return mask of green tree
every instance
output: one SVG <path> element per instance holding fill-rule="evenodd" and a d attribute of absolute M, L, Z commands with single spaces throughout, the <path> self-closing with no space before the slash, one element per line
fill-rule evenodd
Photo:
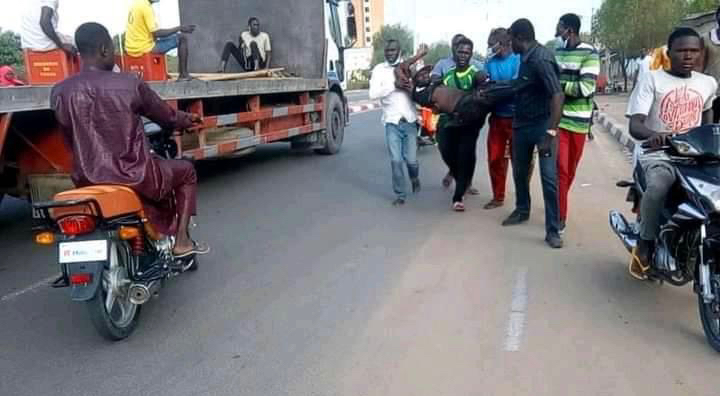
<path fill-rule="evenodd" d="M 0 28 L 0 65 L 9 65 L 15 68 L 18 73 L 22 73 L 24 69 L 23 64 L 23 56 L 21 47 L 20 36 L 11 31 L 2 31 Z"/>
<path fill-rule="evenodd" d="M 411 56 L 414 52 L 413 32 L 405 26 L 398 24 L 392 25 L 385 25 L 374 35 L 372 40 L 373 48 L 372 67 L 384 61 L 384 48 L 387 40 L 394 39 L 398 41 L 402 52 L 405 56 Z"/>
<path fill-rule="evenodd" d="M 679 24 L 688 6 L 687 0 L 605 0 L 593 19 L 593 35 L 603 46 L 617 54 L 616 58 L 620 65 L 625 82 L 625 90 L 628 82 L 627 68 L 630 58 L 638 56 L 643 48 L 655 48 L 663 43 L 672 29 Z"/>
<path fill-rule="evenodd" d="M 445 42 L 440 41 L 438 42 L 432 43 L 429 47 L 428 53 L 424 59 L 424 64 L 436 64 L 440 60 L 449 56 L 451 52 L 450 45 Z"/>
<path fill-rule="evenodd" d="M 690 14 L 695 13 L 699 13 L 713 11 L 717 10 L 718 4 L 717 0 L 689 0 L 688 3 L 686 13 Z"/>

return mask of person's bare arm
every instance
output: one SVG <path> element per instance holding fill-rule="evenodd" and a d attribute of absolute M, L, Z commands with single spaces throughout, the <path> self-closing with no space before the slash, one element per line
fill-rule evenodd
<path fill-rule="evenodd" d="M 164 38 L 178 33 L 183 33 L 190 34 L 194 32 L 196 25 L 185 25 L 169 29 L 159 29 L 154 31 L 153 34 L 154 39 Z"/>
<path fill-rule="evenodd" d="M 713 109 L 709 109 L 709 110 L 704 111 L 702 115 L 702 125 L 712 124 L 714 120 L 714 113 Z"/>
<path fill-rule="evenodd" d="M 266 69 L 269 69 L 270 67 L 272 56 L 272 51 L 266 51 L 266 59 L 267 57 L 266 64 Z"/>
<path fill-rule="evenodd" d="M 631 136 L 636 139 L 644 142 L 642 146 L 650 148 L 659 148 L 665 144 L 670 134 L 655 131 L 647 127 L 645 123 L 647 116 L 643 114 L 633 114 L 630 119 L 629 131 Z"/>
<path fill-rule="evenodd" d="M 40 25 L 43 32 L 57 47 L 70 54 L 74 56 L 77 52 L 77 49 L 71 44 L 63 43 L 54 28 L 52 21 L 55 11 L 51 7 L 43 6 L 41 10 L 41 14 Z"/>

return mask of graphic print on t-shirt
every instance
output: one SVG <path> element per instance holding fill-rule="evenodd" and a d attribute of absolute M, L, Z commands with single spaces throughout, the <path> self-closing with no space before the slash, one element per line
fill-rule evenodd
<path fill-rule="evenodd" d="M 686 86 L 681 86 L 667 93 L 662 99 L 659 114 L 659 118 L 666 126 L 668 131 L 678 132 L 687 130 L 695 126 L 700 124 L 700 119 L 702 115 L 704 104 L 702 95 L 698 92 Z"/>

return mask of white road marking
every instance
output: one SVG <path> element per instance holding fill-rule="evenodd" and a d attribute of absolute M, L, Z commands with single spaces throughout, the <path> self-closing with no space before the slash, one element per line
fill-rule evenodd
<path fill-rule="evenodd" d="M 528 298 L 527 281 L 528 269 L 524 267 L 518 270 L 515 284 L 512 295 L 511 307 L 504 346 L 504 350 L 510 352 L 519 351 L 525 326 L 527 310 Z"/>
<path fill-rule="evenodd" d="M 6 302 L 14 299 L 24 294 L 35 291 L 37 289 L 43 287 L 49 287 L 50 282 L 51 282 L 58 278 L 60 274 L 56 274 L 45 279 L 39 281 L 29 286 L 3 296 L 0 298 L 0 302 Z"/>

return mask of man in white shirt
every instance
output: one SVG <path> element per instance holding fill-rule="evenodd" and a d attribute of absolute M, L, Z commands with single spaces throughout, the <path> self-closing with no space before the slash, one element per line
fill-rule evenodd
<path fill-rule="evenodd" d="M 712 123 L 713 116 L 712 105 L 719 84 L 713 77 L 692 71 L 702 50 L 702 42 L 698 32 L 689 28 L 678 28 L 670 36 L 668 43 L 668 54 L 671 64 L 670 70 L 657 70 L 648 72 L 641 78 L 630 99 L 626 116 L 630 118 L 630 134 L 636 139 L 642 141 L 644 146 L 655 148 L 663 146 L 671 134 L 681 134 L 701 125 Z M 674 166 L 666 161 L 667 157 L 663 151 L 646 154 L 638 153 L 638 161 L 643 170 L 647 186 L 640 205 L 640 238 L 630 268 L 631 275 L 639 279 L 645 279 L 645 273 L 650 267 L 650 260 L 654 248 L 653 244 L 660 230 L 661 213 L 668 193 L 677 180 Z"/>
<path fill-rule="evenodd" d="M 75 55 L 77 51 L 73 44 L 73 38 L 62 34 L 57 31 L 59 17 L 58 12 L 59 4 L 59 0 L 27 0 L 28 2 L 26 11 L 22 18 L 21 31 L 21 44 L 23 49 L 45 52 L 60 48 L 69 54 Z"/>
<path fill-rule="evenodd" d="M 400 48 L 398 40 L 387 40 L 384 51 L 386 62 L 379 64 L 373 69 L 370 82 L 369 97 L 374 100 L 379 99 L 383 110 L 382 122 L 384 123 L 386 131 L 386 141 L 391 159 L 392 178 L 393 188 L 396 198 L 393 202 L 394 206 L 404 205 L 407 195 L 404 168 L 406 165 L 414 194 L 420 190 L 419 167 L 417 160 L 417 118 L 416 109 L 407 92 L 396 88 L 395 67 L 400 64 Z"/>
<path fill-rule="evenodd" d="M 230 55 L 234 57 L 244 71 L 252 71 L 260 69 L 266 69 L 270 67 L 272 52 L 270 36 L 266 33 L 260 31 L 260 23 L 258 17 L 251 17 L 248 22 L 248 30 L 241 33 L 238 47 L 232 42 L 227 42 L 224 47 L 218 72 L 225 72 Z"/>

